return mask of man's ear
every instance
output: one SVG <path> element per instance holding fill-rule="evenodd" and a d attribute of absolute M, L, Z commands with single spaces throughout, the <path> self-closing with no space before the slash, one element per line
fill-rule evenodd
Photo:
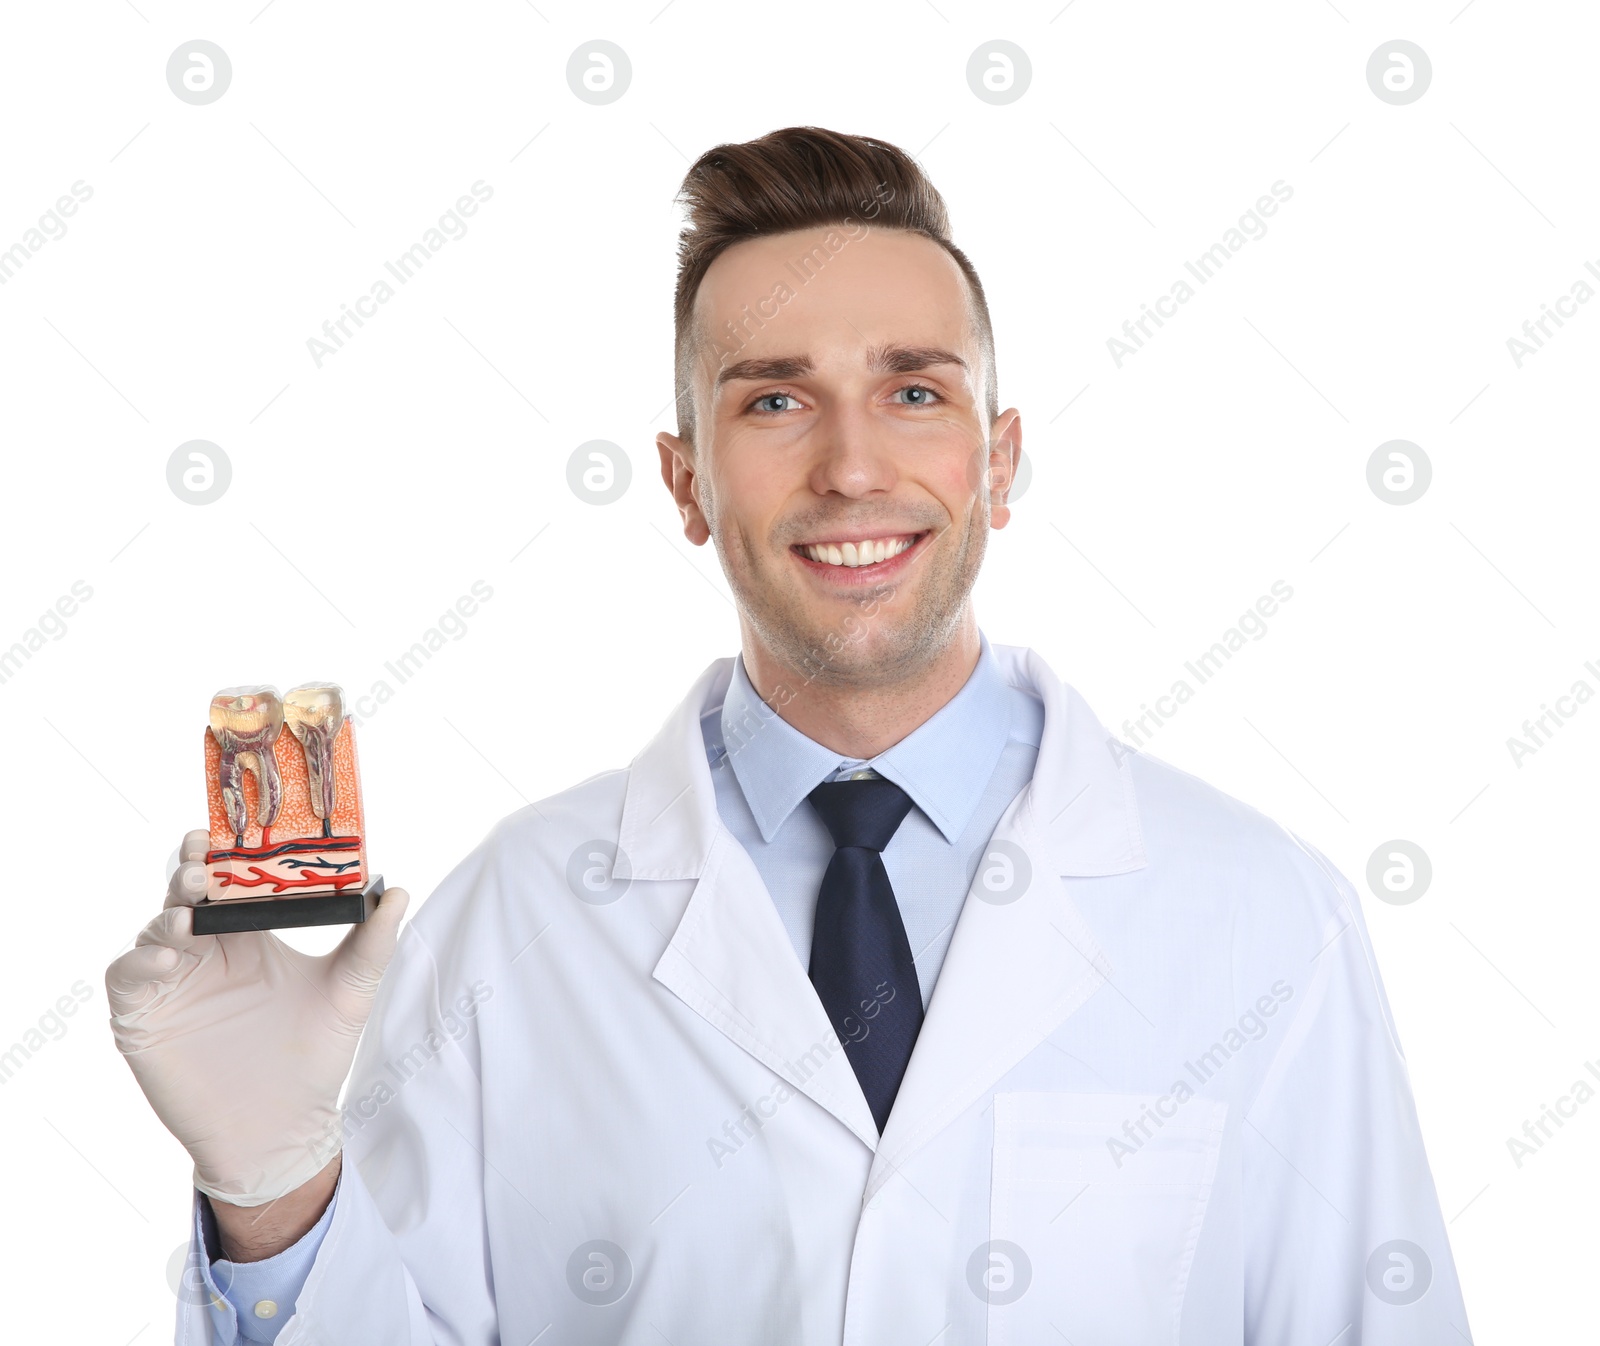
<path fill-rule="evenodd" d="M 991 477 L 990 497 L 991 509 L 991 528 L 1002 528 L 1008 523 L 1011 515 L 1008 499 L 1019 468 L 1022 449 L 1022 431 L 1018 409 L 1012 408 L 1003 412 L 994 422 L 991 433 L 989 461 Z"/>
<path fill-rule="evenodd" d="M 709 540 L 710 531 L 697 499 L 695 467 L 692 444 L 664 430 L 656 436 L 663 481 L 673 498 L 682 519 L 685 536 L 694 545 L 702 545 Z"/>

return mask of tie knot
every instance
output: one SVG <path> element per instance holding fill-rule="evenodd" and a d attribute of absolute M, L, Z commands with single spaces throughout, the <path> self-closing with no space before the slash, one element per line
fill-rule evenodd
<path fill-rule="evenodd" d="M 808 796 L 814 808 L 830 832 L 836 847 L 857 847 L 877 852 L 885 848 L 912 807 L 911 798 L 894 782 L 882 777 L 825 782 L 818 784 Z"/>

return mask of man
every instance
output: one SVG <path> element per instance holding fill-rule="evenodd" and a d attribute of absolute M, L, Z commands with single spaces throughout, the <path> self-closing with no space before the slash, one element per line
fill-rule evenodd
<path fill-rule="evenodd" d="M 1456 1342 L 1470 1335 L 1397 1040 L 1352 886 L 1313 848 L 1238 802 L 1116 741 L 1032 650 L 988 643 L 968 598 L 1022 448 L 1018 411 L 998 411 L 993 343 L 983 291 L 932 186 L 902 151 L 868 139 L 797 127 L 710 151 L 688 173 L 676 311 L 680 432 L 657 437 L 663 473 L 691 543 L 714 542 L 739 606 L 741 656 L 714 661 L 634 761 L 508 817 L 441 885 L 394 945 L 406 898 L 396 891 L 325 960 L 302 958 L 267 934 L 193 937 L 188 923 L 203 837 L 190 835 L 162 913 L 107 973 L 115 1033 L 152 1105 L 195 1158 L 197 1295 L 180 1307 L 178 1340 L 361 1343 L 697 1342 L 880 1346 L 1068 1340 L 1082 1346 Z M 354 1054 L 342 1118 L 335 1099 Z"/>

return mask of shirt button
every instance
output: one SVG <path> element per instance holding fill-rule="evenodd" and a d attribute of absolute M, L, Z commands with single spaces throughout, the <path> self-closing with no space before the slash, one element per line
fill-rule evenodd
<path fill-rule="evenodd" d="M 270 1319 L 276 1315 L 278 1307 L 275 1301 L 265 1298 L 254 1305 L 254 1313 L 257 1318 Z"/>

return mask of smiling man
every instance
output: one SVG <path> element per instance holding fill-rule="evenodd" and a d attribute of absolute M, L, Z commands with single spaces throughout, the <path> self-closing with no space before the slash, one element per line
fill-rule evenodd
<path fill-rule="evenodd" d="M 868 138 L 794 127 L 706 153 L 687 174 L 676 308 L 679 428 L 657 437 L 662 473 L 692 544 L 713 542 L 738 604 L 740 653 L 712 661 L 637 758 L 506 818 L 444 881 L 395 941 L 407 900 L 397 890 L 325 960 L 303 959 L 268 934 L 192 935 L 202 833 L 188 838 L 163 911 L 106 974 L 115 1035 L 157 1113 L 195 1157 L 195 1227 L 177 1340 L 438 1344 L 719 1342 L 813 1346 L 1072 1341 L 1084 1346 L 1438 1343 L 1471 1338 L 1395 1031 L 1354 890 L 1315 848 L 1244 805 L 1111 737 L 1077 693 L 1028 648 L 988 642 L 970 595 L 1022 450 L 1019 413 L 1000 409 L 985 295 L 930 182 L 902 150 Z"/>
<path fill-rule="evenodd" d="M 658 436 L 663 471 L 692 543 L 713 540 L 739 605 L 744 673 L 770 702 L 777 691 L 787 723 L 834 748 L 865 759 L 889 748 L 948 702 L 972 673 L 981 642 L 969 595 L 983 557 L 989 528 L 1006 524 L 1005 487 L 1021 450 L 1019 413 L 996 414 L 993 345 L 981 289 L 964 256 L 924 232 L 864 225 L 860 213 L 905 210 L 942 237 L 943 209 L 924 182 L 863 182 L 858 213 L 834 224 L 806 227 L 816 208 L 804 201 L 770 233 L 730 241 L 722 219 L 701 221 L 685 236 L 679 285 L 680 434 Z M 692 210 L 708 215 L 730 206 L 715 193 L 744 192 L 750 184 L 709 165 L 689 177 L 705 185 Z M 777 317 L 752 331 L 747 296 L 781 290 Z M 704 407 L 703 453 L 696 455 L 698 402 Z M 992 493 L 982 487 L 991 467 L 1000 478 Z M 808 142 L 797 137 L 784 147 L 797 155 Z M 801 679 L 807 695 L 784 698 Z"/>

